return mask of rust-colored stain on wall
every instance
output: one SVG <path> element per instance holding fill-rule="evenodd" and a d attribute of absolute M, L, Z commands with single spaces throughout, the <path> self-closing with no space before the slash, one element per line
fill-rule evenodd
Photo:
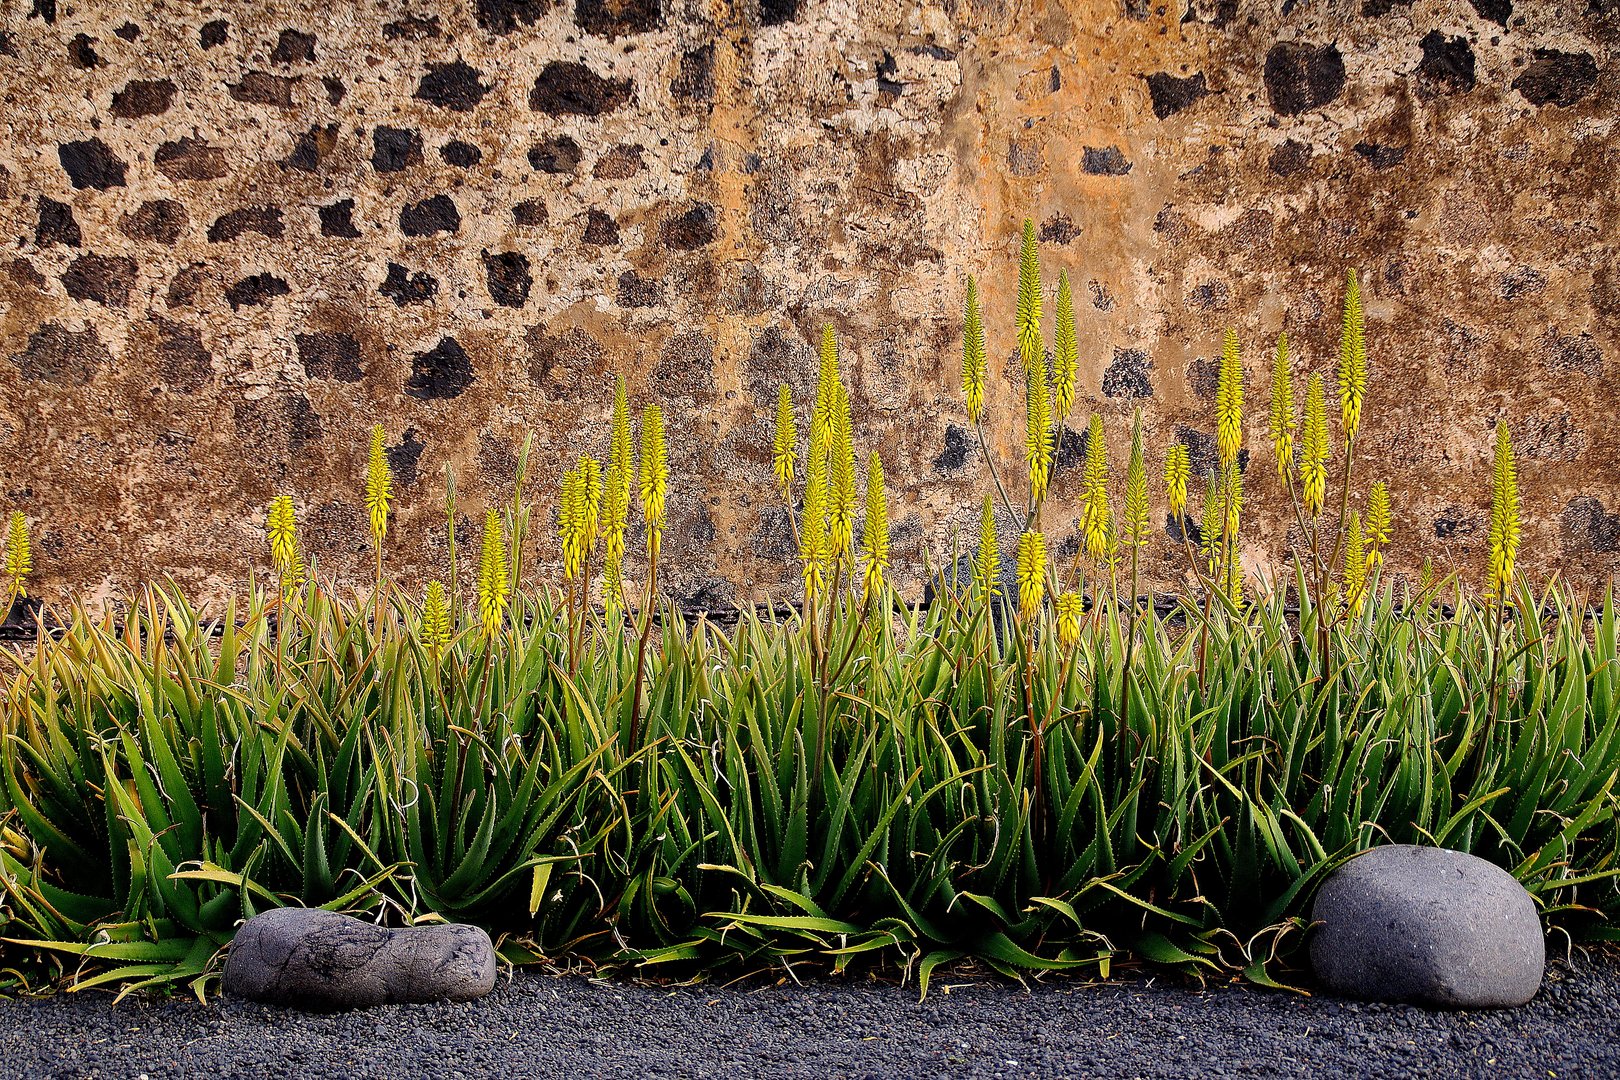
<path fill-rule="evenodd" d="M 206 593 L 237 585 L 264 560 L 264 504 L 291 490 L 322 570 L 360 582 L 370 567 L 358 491 L 370 424 L 384 423 L 401 500 L 387 559 L 402 580 L 443 574 L 442 468 L 454 463 L 467 523 L 487 500 L 506 500 L 523 433 L 537 436 L 538 570 L 556 571 L 551 501 L 562 465 L 581 451 L 603 453 L 613 375 L 626 373 L 634 401 L 666 405 L 675 478 L 666 561 L 676 597 L 711 604 L 792 592 L 791 538 L 769 477 L 770 414 L 782 380 L 807 404 L 821 324 L 840 333 L 861 447 L 880 451 L 891 483 L 899 581 L 915 588 L 923 554 L 971 527 L 988 482 L 958 396 L 963 277 L 981 274 L 994 364 L 993 451 L 1018 475 L 1022 412 L 1011 324 L 1018 231 L 1026 215 L 1038 223 L 1050 292 L 1064 267 L 1075 281 L 1084 363 L 1046 524 L 1060 546 L 1074 534 L 1074 454 L 1091 411 L 1104 415 L 1117 472 L 1141 406 L 1156 458 L 1177 439 L 1208 460 L 1215 357 L 1225 325 L 1241 335 L 1249 378 L 1251 470 L 1244 558 L 1256 572 L 1281 561 L 1286 526 L 1262 436 L 1274 336 L 1289 330 L 1297 371 L 1332 371 L 1345 270 L 1364 275 L 1373 373 L 1361 477 L 1387 477 L 1396 496 L 1395 567 L 1409 570 L 1428 558 L 1479 574 L 1493 423 L 1507 417 L 1522 455 L 1526 568 L 1599 585 L 1620 565 L 1620 267 L 1616 264 L 1620 13 L 1612 3 L 1396 0 L 1270 5 L 1231 0 L 893 3 L 883 0 L 443 0 L 360 5 L 298 2 L 144 4 L 14 0 L 0 29 L 0 235 L 0 507 L 31 518 L 44 595 L 108 595 L 164 573 Z M 1149 564 L 1157 584 L 1175 585 L 1184 557 L 1162 532 Z"/>

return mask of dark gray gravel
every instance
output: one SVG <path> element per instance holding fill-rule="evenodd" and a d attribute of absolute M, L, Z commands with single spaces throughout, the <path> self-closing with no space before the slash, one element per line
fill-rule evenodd
<path fill-rule="evenodd" d="M 109 997 L 89 994 L 0 1002 L 0 1076 L 93 1076 L 388 1077 L 768 1076 L 865 1077 L 1000 1076 L 1199 1077 L 1214 1076 L 1507 1076 L 1549 1078 L 1620 1077 L 1620 961 L 1605 955 L 1553 967 L 1541 995 L 1523 1010 L 1489 1013 L 1437 1013 L 1410 1007 L 1359 1004 L 1232 987 L 1200 991 L 1138 979 L 1093 986 L 1058 981 L 1032 987 L 938 974 L 928 1001 L 919 1004 L 915 990 L 868 982 L 658 988 L 522 972 L 473 1003 L 393 1006 L 349 1014 L 313 1015 L 242 1002 L 128 1001 L 114 1008 Z"/>

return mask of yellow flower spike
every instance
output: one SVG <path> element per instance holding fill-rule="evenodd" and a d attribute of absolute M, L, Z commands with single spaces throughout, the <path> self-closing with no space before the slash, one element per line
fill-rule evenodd
<path fill-rule="evenodd" d="M 968 275 L 964 315 L 962 372 L 964 397 L 970 421 L 978 423 L 984 415 L 985 389 L 987 369 L 985 340 L 976 279 Z"/>
<path fill-rule="evenodd" d="M 1269 434 L 1273 447 L 1279 478 L 1286 479 L 1294 464 L 1294 434 L 1296 426 L 1293 385 L 1291 372 L 1287 334 L 1284 330 L 1279 334 L 1274 365 L 1269 420 Z"/>
<path fill-rule="evenodd" d="M 1060 645 L 1066 649 L 1072 649 L 1078 644 L 1080 633 L 1080 624 L 1083 611 L 1083 602 L 1079 592 L 1067 591 L 1060 594 L 1056 600 L 1058 634 Z"/>
<path fill-rule="evenodd" d="M 1516 556 L 1520 535 L 1520 501 L 1511 438 L 1506 422 L 1499 420 L 1496 427 L 1495 457 L 1493 475 L 1491 516 L 1489 537 L 1488 593 L 1493 598 L 1504 598 L 1513 585 Z"/>
<path fill-rule="evenodd" d="M 773 450 L 773 471 L 780 491 L 784 498 L 790 497 L 792 483 L 794 479 L 797 454 L 797 431 L 791 391 L 786 382 L 780 384 L 776 414 Z"/>
<path fill-rule="evenodd" d="M 1351 615 L 1357 614 L 1361 607 L 1367 579 L 1368 566 L 1366 537 L 1364 533 L 1360 513 L 1351 509 L 1348 520 L 1344 556 L 1343 576 L 1344 584 L 1344 606 Z"/>
<path fill-rule="evenodd" d="M 422 643 L 432 660 L 437 661 L 448 646 L 451 638 L 451 620 L 444 586 L 439 580 L 432 580 L 427 585 L 421 616 L 421 635 Z"/>
<path fill-rule="evenodd" d="M 1029 470 L 1032 499 L 1038 502 L 1045 497 L 1050 477 L 1052 461 L 1052 421 L 1050 391 L 1047 380 L 1044 354 L 1038 353 L 1026 364 L 1027 378 L 1026 444 L 1025 455 Z"/>
<path fill-rule="evenodd" d="M 1369 568 L 1379 565 L 1383 558 L 1383 548 L 1389 544 L 1392 525 L 1392 510 L 1387 484 L 1381 480 L 1373 483 L 1369 494 L 1366 527 L 1368 545 L 1367 562 Z"/>
<path fill-rule="evenodd" d="M 1242 443 L 1242 414 L 1244 398 L 1243 373 L 1238 339 L 1234 329 L 1227 328 L 1224 335 L 1216 397 L 1218 460 L 1223 470 L 1235 463 Z"/>
<path fill-rule="evenodd" d="M 1188 488 L 1190 473 L 1190 460 L 1187 448 L 1183 443 L 1178 442 L 1171 445 L 1167 451 L 1164 475 L 1170 514 L 1178 519 L 1184 516 L 1188 499 Z"/>
<path fill-rule="evenodd" d="M 1200 550 L 1212 575 L 1216 572 L 1221 545 L 1225 514 L 1223 502 L 1223 486 L 1218 480 L 1215 473 L 1211 470 L 1205 474 L 1205 482 L 1202 509 L 1199 528 L 1200 534 Z"/>
<path fill-rule="evenodd" d="M 583 534 L 582 540 L 584 551 L 587 557 L 600 531 L 603 490 L 604 483 L 600 463 L 588 455 L 583 455 L 579 458 L 577 469 L 580 479 Z"/>
<path fill-rule="evenodd" d="M 803 502 L 800 535 L 800 550 L 806 603 L 812 603 L 817 599 L 825 584 L 825 569 L 828 556 L 827 545 L 827 509 L 828 463 L 826 454 L 813 451 L 807 465 L 805 492 Z"/>
<path fill-rule="evenodd" d="M 1081 484 L 1082 511 L 1080 525 L 1085 553 L 1092 559 L 1103 559 L 1109 554 L 1111 510 L 1107 489 L 1108 469 L 1103 423 L 1099 414 L 1093 413 L 1088 426 Z"/>
<path fill-rule="evenodd" d="M 558 531 L 563 561 L 565 579 L 572 580 L 579 574 L 583 561 L 583 548 L 582 541 L 585 525 L 584 495 L 582 478 L 577 470 L 568 470 L 562 475 L 559 502 Z"/>
<path fill-rule="evenodd" d="M 1130 548 L 1139 549 L 1145 545 L 1151 534 L 1149 501 L 1142 427 L 1142 414 L 1139 407 L 1134 416 L 1132 443 L 1127 471 L 1124 513 L 1124 542 Z"/>
<path fill-rule="evenodd" d="M 1030 373 L 1034 359 L 1044 354 L 1041 331 L 1042 307 L 1041 287 L 1036 234 L 1033 220 L 1026 218 L 1023 226 L 1016 310 L 1016 324 L 1020 355 L 1026 374 Z"/>
<path fill-rule="evenodd" d="M 27 521 L 22 511 L 12 511 L 9 518 L 4 547 L 4 574 L 8 583 L 9 600 L 7 604 L 7 611 L 18 599 L 26 597 L 26 578 L 34 570 Z"/>
<path fill-rule="evenodd" d="M 1056 324 L 1054 341 L 1053 390 L 1055 424 L 1061 424 L 1067 417 L 1075 401 L 1078 355 L 1077 335 L 1072 293 L 1067 271 L 1061 272 L 1056 307 Z"/>
<path fill-rule="evenodd" d="M 870 455 L 866 486 L 866 515 L 863 531 L 863 554 L 865 565 L 863 592 L 863 603 L 882 593 L 890 560 L 890 547 L 888 514 L 883 467 L 878 454 L 874 452 Z"/>
<path fill-rule="evenodd" d="M 373 425 L 365 482 L 364 503 L 370 517 L 370 528 L 379 552 L 387 530 L 389 508 L 393 493 L 391 470 L 387 461 L 385 449 L 385 432 L 381 423 Z"/>
<path fill-rule="evenodd" d="M 838 344 L 832 325 L 824 322 L 819 354 L 818 384 L 812 419 L 813 427 L 818 424 L 826 431 L 830 431 L 837 402 L 837 393 L 841 385 Z"/>
<path fill-rule="evenodd" d="M 640 492 L 647 532 L 649 558 L 656 561 L 661 544 L 661 534 L 666 518 L 666 498 L 669 474 L 666 442 L 662 412 L 658 404 L 649 404 L 644 410 L 641 433 Z"/>
<path fill-rule="evenodd" d="M 277 574 L 283 598 L 289 598 L 305 579 L 298 537 L 294 504 L 291 495 L 284 494 L 273 498 L 268 508 L 266 531 L 271 551 L 272 564 Z"/>
<path fill-rule="evenodd" d="M 1338 376 L 1342 425 L 1346 440 L 1353 439 L 1359 429 L 1364 399 L 1368 383 L 1368 370 L 1365 337 L 1365 321 L 1360 289 L 1356 271 L 1352 269 L 1347 272 L 1347 283 L 1342 322 L 1340 357 Z"/>
<path fill-rule="evenodd" d="M 604 597 L 612 600 L 619 595 L 622 585 L 622 573 L 630 494 L 634 479 L 633 446 L 625 380 L 621 375 L 618 379 L 613 409 L 608 469 L 603 492 L 602 526 L 604 533 Z"/>
<path fill-rule="evenodd" d="M 1031 530 L 1020 535 L 1017 547 L 1017 577 L 1019 592 L 1020 611 L 1026 619 L 1032 617 L 1043 601 L 1046 583 L 1047 561 L 1047 549 L 1043 532 Z"/>
<path fill-rule="evenodd" d="M 1320 373 L 1313 373 L 1308 383 L 1300 451 L 1299 467 L 1305 513 L 1314 517 L 1322 512 L 1325 499 L 1328 461 L 1331 453 L 1327 430 L 1324 382 Z"/>
<path fill-rule="evenodd" d="M 985 495 L 980 524 L 977 554 L 975 561 L 975 582 L 979 594 L 988 599 L 996 593 L 999 569 L 999 550 L 991 496 Z"/>
<path fill-rule="evenodd" d="M 492 636 L 500 629 L 510 596 L 509 566 L 503 525 L 499 511 L 489 507 L 486 512 L 477 583 L 480 627 L 486 639 Z"/>
<path fill-rule="evenodd" d="M 1243 577 L 1237 547 L 1244 493 L 1242 473 L 1234 463 L 1227 468 L 1221 500 L 1222 506 L 1222 542 L 1225 549 L 1224 556 L 1227 573 L 1227 594 L 1234 604 L 1241 603 L 1243 596 Z"/>
<path fill-rule="evenodd" d="M 856 466 L 849 398 L 841 383 L 836 386 L 834 411 L 832 415 L 829 475 L 828 504 L 830 555 L 837 561 L 852 555 L 857 499 Z"/>

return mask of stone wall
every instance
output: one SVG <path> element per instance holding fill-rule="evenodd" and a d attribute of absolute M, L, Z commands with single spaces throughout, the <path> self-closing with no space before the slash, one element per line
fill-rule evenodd
<path fill-rule="evenodd" d="M 1430 559 L 1480 572 L 1493 422 L 1506 416 L 1522 453 L 1526 567 L 1600 584 L 1620 565 L 1620 434 L 1613 366 L 1620 350 L 1620 268 L 1616 267 L 1620 10 L 1615 1 L 1249 0 L 946 0 L 390 0 L 376 4 L 10 1 L 0 36 L 0 235 L 0 506 L 30 515 L 45 595 L 110 593 L 164 572 L 207 592 L 233 585 L 264 561 L 263 506 L 275 492 L 295 491 L 310 547 L 326 571 L 363 579 L 368 539 L 357 491 L 371 422 L 385 424 L 400 496 L 389 561 L 403 579 L 443 573 L 442 468 L 455 464 L 469 543 L 484 500 L 508 497 L 518 443 L 533 429 L 544 533 L 531 559 L 555 567 L 550 500 L 566 455 L 603 450 L 613 374 L 626 372 L 635 401 L 662 400 L 672 425 L 671 591 L 697 603 L 746 598 L 790 580 L 791 538 L 769 482 L 769 417 L 780 380 L 807 399 L 820 324 L 831 321 L 843 342 L 861 447 L 880 450 L 893 488 L 896 558 L 913 584 L 922 550 L 971 525 L 987 481 L 958 394 L 963 275 L 982 274 L 992 354 L 995 452 L 1017 473 L 1022 420 L 1011 324 L 1018 230 L 1025 215 L 1038 222 L 1048 278 L 1067 267 L 1080 298 L 1081 387 L 1055 488 L 1057 541 L 1073 535 L 1074 457 L 1090 411 L 1104 414 L 1115 464 L 1123 461 L 1132 409 L 1143 408 L 1156 457 L 1175 438 L 1208 457 L 1215 355 L 1227 324 L 1246 344 L 1252 445 L 1262 448 L 1271 341 L 1286 327 L 1302 373 L 1332 367 L 1345 269 L 1365 275 L 1373 372 L 1363 477 L 1388 476 L 1396 496 L 1395 566 Z M 1270 469 L 1254 469 L 1244 557 L 1258 568 L 1276 559 L 1286 542 Z M 1160 584 L 1177 578 L 1182 557 L 1162 534 L 1149 561 Z"/>

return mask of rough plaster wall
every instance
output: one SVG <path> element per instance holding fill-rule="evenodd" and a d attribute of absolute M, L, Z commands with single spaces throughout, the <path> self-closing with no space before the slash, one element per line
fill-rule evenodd
<path fill-rule="evenodd" d="M 1526 566 L 1600 583 L 1620 561 L 1620 445 L 1612 367 L 1620 353 L 1620 269 L 1615 265 L 1619 11 L 1612 0 L 1395 0 L 1153 3 L 1148 0 L 907 3 L 867 0 L 423 0 L 409 4 L 6 1 L 0 48 L 0 236 L 0 501 L 33 519 L 45 594 L 112 592 L 162 572 L 207 591 L 235 583 L 263 560 L 262 507 L 279 490 L 296 492 L 309 546 L 326 570 L 358 579 L 369 563 L 357 488 L 370 422 L 386 424 L 401 498 L 388 559 L 404 578 L 443 573 L 442 466 L 456 464 L 465 522 L 508 491 L 522 433 L 537 431 L 541 567 L 555 565 L 549 503 L 564 455 L 603 449 L 613 373 L 627 372 L 635 399 L 667 405 L 676 479 L 667 562 L 677 596 L 721 603 L 791 580 L 791 543 L 768 479 L 769 416 L 780 379 L 807 398 L 819 325 L 830 320 L 842 336 L 861 447 L 880 449 L 894 491 L 896 555 L 912 583 L 921 549 L 970 524 L 988 480 L 960 425 L 959 311 L 963 274 L 982 274 L 992 352 L 1008 359 L 991 391 L 996 449 L 1017 473 L 1022 416 L 1010 325 L 1018 227 L 1026 214 L 1039 223 L 1048 278 L 1066 266 L 1077 284 L 1084 366 L 1072 429 L 1100 410 L 1119 464 L 1133 407 L 1144 407 L 1156 457 L 1176 437 L 1206 454 L 1220 329 L 1233 324 L 1246 345 L 1252 445 L 1261 452 L 1270 342 L 1286 326 L 1303 371 L 1331 368 L 1344 269 L 1365 274 L 1373 372 L 1362 476 L 1388 475 L 1397 500 L 1396 565 L 1481 563 L 1491 425 L 1506 415 L 1523 452 Z M 1255 468 L 1245 558 L 1258 567 L 1279 556 L 1285 538 L 1269 468 Z M 1059 468 L 1051 532 L 1073 535 L 1074 470 Z M 1162 534 L 1148 564 L 1160 584 L 1176 579 L 1181 556 Z"/>

